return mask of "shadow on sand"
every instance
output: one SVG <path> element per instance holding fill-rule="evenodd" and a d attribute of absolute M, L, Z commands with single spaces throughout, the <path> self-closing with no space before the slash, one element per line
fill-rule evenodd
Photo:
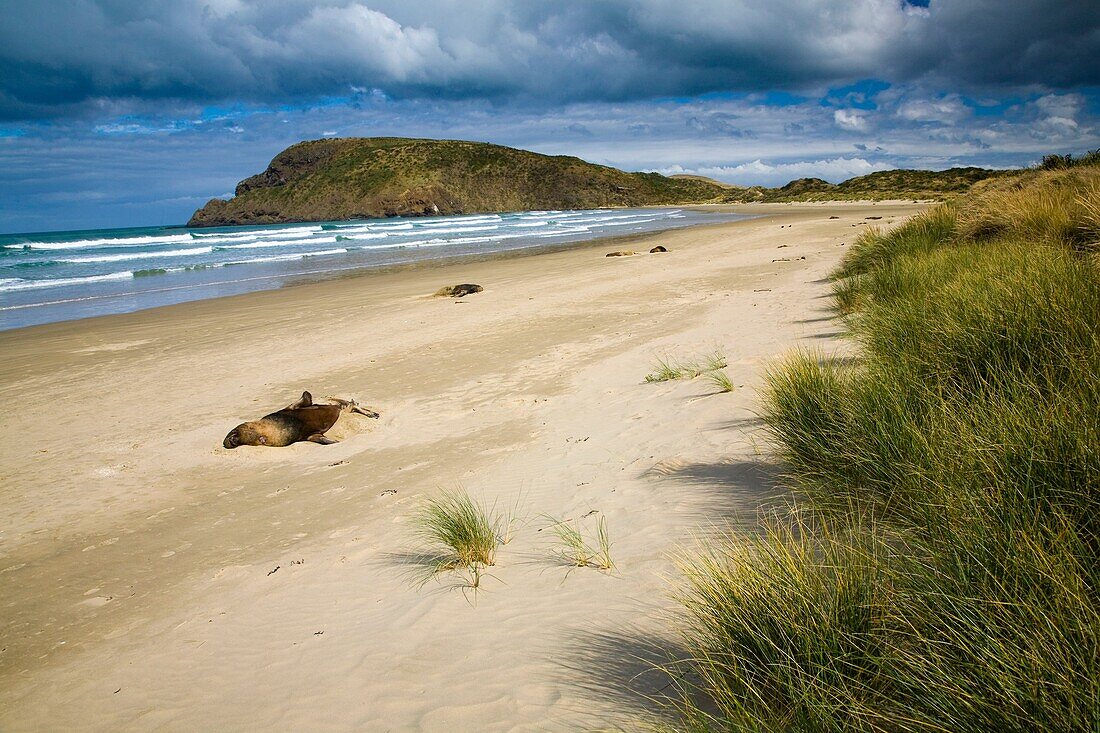
<path fill-rule="evenodd" d="M 709 463 L 677 463 L 658 465 L 646 472 L 648 478 L 691 489 L 688 499 L 693 520 L 699 524 L 701 535 L 724 532 L 731 528 L 740 529 L 757 522 L 762 514 L 771 512 L 789 501 L 790 493 L 782 484 L 781 471 L 775 463 L 755 460 L 734 460 Z"/>
<path fill-rule="evenodd" d="M 633 730 L 675 726 L 679 721 L 677 712 L 688 697 L 695 708 L 714 713 L 713 704 L 698 693 L 699 681 L 683 644 L 674 636 L 680 623 L 673 615 L 678 609 L 674 605 L 672 613 L 657 615 L 658 626 L 670 632 L 662 637 L 635 627 L 607 630 L 581 630 L 572 635 L 560 655 L 561 683 L 580 690 L 583 698 L 591 700 L 595 708 L 621 711 L 620 719 L 598 721 L 600 730 Z M 709 534 L 752 533 L 762 514 L 780 510 L 789 501 L 790 493 L 782 486 L 779 466 L 764 461 L 744 460 L 709 463 L 666 464 L 648 471 L 646 475 L 656 481 L 691 489 L 692 512 L 698 512 L 699 538 Z"/>
<path fill-rule="evenodd" d="M 558 683 L 580 691 L 582 698 L 598 704 L 595 709 L 616 711 L 615 719 L 611 720 L 584 709 L 575 711 L 577 723 L 591 729 L 606 730 L 634 730 L 673 726 L 678 718 L 676 710 L 690 693 L 696 704 L 705 709 L 710 707 L 709 703 L 687 691 L 697 686 L 695 674 L 686 662 L 688 652 L 675 640 L 653 636 L 639 629 L 625 629 L 617 632 L 579 631 L 568 640 L 569 650 L 564 654 L 558 669 Z"/>

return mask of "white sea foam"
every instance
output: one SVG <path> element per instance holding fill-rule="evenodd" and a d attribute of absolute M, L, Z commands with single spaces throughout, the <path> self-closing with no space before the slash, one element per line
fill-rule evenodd
<path fill-rule="evenodd" d="M 230 245 L 218 246 L 214 248 L 220 251 L 225 250 L 279 247 L 288 247 L 305 245 L 309 244 L 332 243 L 337 242 L 336 235 L 310 238 L 304 239 L 283 240 L 269 241 L 256 241 Z"/>
<path fill-rule="evenodd" d="M 238 265 L 297 260 L 302 258 L 346 253 L 348 250 L 343 248 L 320 251 L 278 255 L 254 258 L 223 263 L 225 265 Z"/>
<path fill-rule="evenodd" d="M 500 225 L 489 225 L 487 226 L 441 226 L 425 227 L 419 230 L 420 232 L 434 235 L 443 234 L 461 234 L 473 232 L 490 231 L 500 230 Z"/>
<path fill-rule="evenodd" d="M 169 235 L 167 236 L 151 236 L 141 237 L 77 240 L 66 242 L 29 242 L 5 245 L 6 249 L 52 250 L 81 249 L 96 247 L 116 247 L 145 246 L 155 244 L 170 244 L 192 241 L 189 235 Z"/>
<path fill-rule="evenodd" d="M 321 225 L 311 225 L 272 230 L 264 229 L 224 232 L 190 232 L 189 236 L 200 239 L 226 237 L 299 237 L 305 234 L 322 231 Z"/>
<path fill-rule="evenodd" d="M 451 218 L 444 220 L 433 220 L 417 222 L 415 224 L 421 228 L 450 227 L 456 226 L 460 227 L 494 223 L 502 223 L 502 219 L 498 216 L 487 216 L 485 217 L 473 217 Z"/>
<path fill-rule="evenodd" d="M 377 232 L 373 233 L 369 232 L 356 233 L 345 235 L 343 234 L 339 235 L 341 240 L 363 241 L 388 238 L 393 235 L 382 232 Z"/>
<path fill-rule="evenodd" d="M 406 222 L 405 223 L 395 224 L 373 224 L 369 225 L 371 230 L 386 231 L 411 230 L 413 228 L 413 224 Z"/>
<path fill-rule="evenodd" d="M 97 282 L 132 279 L 133 273 L 128 271 L 114 273 L 82 277 L 47 279 L 23 280 L 16 282 L 0 284 L 0 292 L 4 292 L 85 284 Z"/>
<path fill-rule="evenodd" d="M 55 261 L 67 263 L 92 263 L 113 262 L 143 259 L 151 259 L 167 257 L 176 257 L 208 254 L 213 251 L 213 247 L 201 247 L 196 248 L 177 250 L 161 250 L 148 252 L 132 253 L 66 258 L 61 258 Z"/>

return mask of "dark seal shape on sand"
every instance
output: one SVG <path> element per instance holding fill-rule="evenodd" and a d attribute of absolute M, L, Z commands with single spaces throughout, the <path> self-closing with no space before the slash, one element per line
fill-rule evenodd
<path fill-rule="evenodd" d="M 435 293 L 436 296 L 443 297 L 447 296 L 456 297 L 463 297 L 467 295 L 481 292 L 485 289 L 478 284 L 466 283 L 442 288 Z"/>
<path fill-rule="evenodd" d="M 379 413 L 360 407 L 355 401 L 328 397 L 332 404 L 313 404 L 311 393 L 305 391 L 299 400 L 278 411 L 257 420 L 243 423 L 234 428 L 224 439 L 223 446 L 229 450 L 242 445 L 281 447 L 300 441 L 309 441 L 324 445 L 338 442 L 323 436 L 324 432 L 331 428 L 343 412 L 353 412 L 377 419 Z"/>

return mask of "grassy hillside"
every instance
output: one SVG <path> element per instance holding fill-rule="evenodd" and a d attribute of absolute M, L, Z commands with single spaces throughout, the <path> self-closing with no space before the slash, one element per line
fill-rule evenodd
<path fill-rule="evenodd" d="M 886 232 L 870 229 L 852 246 L 834 278 L 838 317 L 861 351 L 854 365 L 815 353 L 797 354 L 771 372 L 763 413 L 799 504 L 755 536 L 734 535 L 687 561 L 683 605 L 687 619 L 682 731 L 1100 731 L 1100 270 L 1100 167 L 1071 163 L 979 183 L 972 192 Z"/>
<path fill-rule="evenodd" d="M 188 226 L 330 220 L 401 215 L 424 215 L 550 209 L 569 209 L 670 204 L 717 201 L 727 189 L 706 180 L 669 178 L 655 173 L 629 173 L 566 156 L 551 156 L 485 143 L 395 138 L 350 138 L 314 140 L 293 145 L 275 157 L 265 172 L 241 181 L 232 200 L 212 200 L 194 214 Z"/>
<path fill-rule="evenodd" d="M 721 203 L 914 198 L 942 199 L 963 193 L 978 181 L 1006 176 L 1009 172 L 968 167 L 935 172 L 902 170 L 873 173 L 836 184 L 815 178 L 799 179 L 779 188 L 731 186 L 702 176 L 629 173 L 566 156 L 550 156 L 486 143 L 398 138 L 347 138 L 307 141 L 291 146 L 275 157 L 265 171 L 239 182 L 232 200 L 213 199 L 193 214 L 188 226 L 268 223 L 551 209 L 573 209 L 695 203 Z"/>
<path fill-rule="evenodd" d="M 833 184 L 819 178 L 799 178 L 779 188 L 752 187 L 729 193 L 725 199 L 730 202 L 754 202 L 777 203 L 797 201 L 856 200 L 924 199 L 942 200 L 965 193 L 977 182 L 1013 175 L 1017 172 L 970 167 L 949 169 L 944 171 L 906 170 L 881 171 L 850 179 L 838 184 Z"/>

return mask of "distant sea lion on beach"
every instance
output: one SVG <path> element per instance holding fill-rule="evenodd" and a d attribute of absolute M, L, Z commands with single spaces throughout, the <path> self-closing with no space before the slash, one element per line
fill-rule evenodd
<path fill-rule="evenodd" d="M 360 407 L 355 401 L 329 397 L 331 404 L 314 404 L 310 393 L 306 390 L 300 399 L 280 410 L 255 421 L 242 423 L 228 433 L 223 442 L 225 448 L 232 449 L 242 445 L 281 447 L 300 441 L 309 441 L 324 445 L 338 442 L 322 435 L 335 424 L 342 412 L 353 412 L 377 419 L 379 413 Z"/>
<path fill-rule="evenodd" d="M 661 245 L 657 245 L 650 250 L 650 253 L 666 253 L 670 251 L 667 248 Z"/>
<path fill-rule="evenodd" d="M 606 253 L 605 257 L 617 257 L 632 256 L 638 254 L 633 251 L 615 251 L 615 252 Z"/>
<path fill-rule="evenodd" d="M 451 286 L 443 287 L 434 294 L 438 297 L 444 297 L 448 296 L 455 297 L 463 297 L 467 295 L 481 292 L 485 289 L 478 284 L 467 283 Z"/>

